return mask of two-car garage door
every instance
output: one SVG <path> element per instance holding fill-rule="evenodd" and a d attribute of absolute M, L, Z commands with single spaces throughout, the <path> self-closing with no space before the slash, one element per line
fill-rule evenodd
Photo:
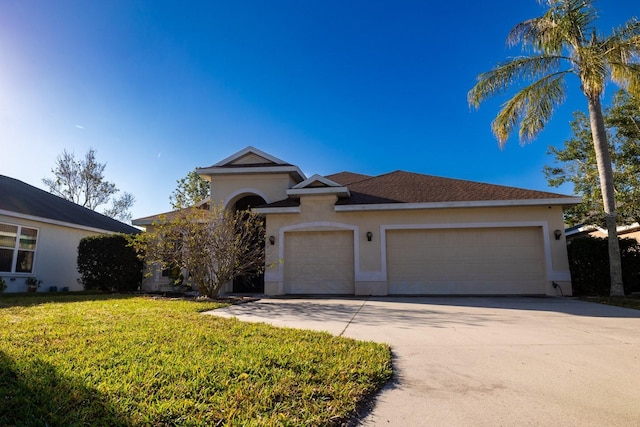
<path fill-rule="evenodd" d="M 386 239 L 388 286 L 388 294 L 545 294 L 545 274 L 544 251 L 541 227 L 501 228 L 418 229 L 404 230 L 387 230 Z"/>
<path fill-rule="evenodd" d="M 386 261 L 387 292 L 392 295 L 415 294 L 429 295 L 440 294 L 494 295 L 499 294 L 546 294 L 545 254 L 542 227 L 492 227 L 486 228 L 415 229 L 387 229 L 385 233 L 386 243 L 386 254 L 381 262 Z M 354 230 L 297 231 L 285 233 L 284 246 L 284 287 L 287 294 L 355 294 L 354 239 Z M 373 249 L 385 253 L 374 243 L 365 242 Z M 360 248 L 359 254 L 366 248 Z"/>

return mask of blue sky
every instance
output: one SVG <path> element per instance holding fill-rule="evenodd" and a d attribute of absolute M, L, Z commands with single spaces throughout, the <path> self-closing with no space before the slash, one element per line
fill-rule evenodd
<path fill-rule="evenodd" d="M 504 45 L 509 30 L 519 22 L 540 15 L 545 9 L 534 0 L 473 2 L 309 0 L 233 1 L 0 0 L 0 173 L 42 188 L 41 178 L 50 176 L 56 158 L 65 148 L 80 157 L 92 146 L 99 161 L 107 163 L 106 177 L 137 198 L 132 211 L 134 218 L 169 210 L 169 197 L 177 181 L 197 166 L 208 166 L 250 145 L 299 166 L 308 175 L 349 171 L 375 175 L 400 169 L 414 172 L 549 191 L 541 168 L 554 160 L 546 152 L 550 145 L 561 146 L 571 135 L 569 124 L 573 110 L 587 110 L 576 80 L 569 80 L 569 98 L 535 142 L 522 147 L 514 136 L 501 151 L 489 127 L 504 97 L 484 103 L 478 111 L 470 109 L 465 98 L 477 75 L 520 51 Z M 640 12 L 637 0 L 599 1 L 600 29 L 606 33 Z M 570 194 L 571 187 L 550 190 Z"/>

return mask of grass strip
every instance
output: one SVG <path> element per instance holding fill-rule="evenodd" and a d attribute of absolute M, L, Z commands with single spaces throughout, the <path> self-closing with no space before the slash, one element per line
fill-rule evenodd
<path fill-rule="evenodd" d="M 592 302 L 609 305 L 640 310 L 640 296 L 634 295 L 623 297 L 585 297 L 579 298 L 584 301 Z"/>

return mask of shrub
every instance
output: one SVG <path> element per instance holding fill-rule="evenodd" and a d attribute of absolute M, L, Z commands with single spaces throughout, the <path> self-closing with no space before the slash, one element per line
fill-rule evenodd
<path fill-rule="evenodd" d="M 586 236 L 573 239 L 568 245 L 568 254 L 574 294 L 580 296 L 609 296 L 610 286 L 608 247 L 607 239 Z M 625 294 L 640 291 L 640 244 L 634 239 L 619 239 L 620 245 Z"/>
<path fill-rule="evenodd" d="M 143 263 L 138 257 L 135 250 L 129 245 L 129 238 L 124 235 L 105 235 L 83 238 L 80 242 L 78 249 L 78 271 L 81 275 L 80 281 L 86 290 L 95 290 L 125 292 L 137 290 L 142 280 L 142 271 Z"/>
<path fill-rule="evenodd" d="M 4 278 L 0 277 L 0 293 L 2 293 L 6 290 L 7 286 L 5 281 Z"/>

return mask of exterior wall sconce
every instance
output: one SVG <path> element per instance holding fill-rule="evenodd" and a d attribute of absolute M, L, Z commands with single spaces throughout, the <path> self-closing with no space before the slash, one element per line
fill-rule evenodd
<path fill-rule="evenodd" d="M 372 237 L 373 235 L 371 231 L 368 231 L 366 234 L 367 241 L 371 242 L 372 241 Z"/>
<path fill-rule="evenodd" d="M 556 229 L 554 232 L 554 236 L 556 240 L 560 240 L 560 238 L 562 234 L 561 230 Z"/>
<path fill-rule="evenodd" d="M 272 234 L 268 239 L 270 244 L 273 245 L 275 244 L 275 238 Z"/>

